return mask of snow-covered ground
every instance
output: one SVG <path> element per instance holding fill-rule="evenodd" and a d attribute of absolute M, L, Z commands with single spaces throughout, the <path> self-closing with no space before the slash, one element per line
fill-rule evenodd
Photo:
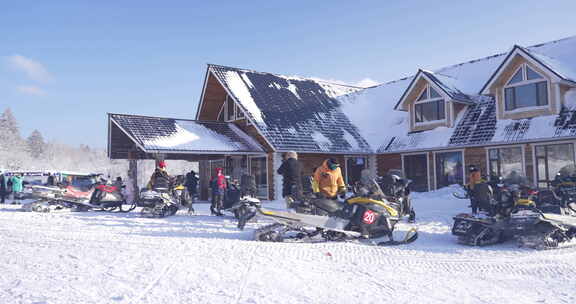
<path fill-rule="evenodd" d="M 16 205 L 0 205 L 0 303 L 388 303 L 576 303 L 576 248 L 541 251 L 517 248 L 513 242 L 486 248 L 475 248 L 458 245 L 450 233 L 453 215 L 466 209 L 468 202 L 451 197 L 452 188 L 414 196 L 421 238 L 413 244 L 386 248 L 350 243 L 297 244 L 263 243 L 251 241 L 253 229 L 262 223 L 250 223 L 245 231 L 238 231 L 231 217 L 220 218 L 208 216 L 207 205 L 199 205 L 199 216 L 189 216 L 184 213 L 165 219 L 143 219 L 138 213 L 118 214 L 94 212 L 76 213 L 65 212 L 44 214 L 19 212 Z"/>

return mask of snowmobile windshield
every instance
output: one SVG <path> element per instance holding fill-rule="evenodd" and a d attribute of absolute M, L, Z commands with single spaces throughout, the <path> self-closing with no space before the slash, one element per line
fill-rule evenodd
<path fill-rule="evenodd" d="M 503 183 L 508 186 L 514 185 L 523 186 L 530 186 L 529 181 L 526 175 L 515 172 L 517 171 L 512 171 L 512 172 L 503 178 Z"/>
<path fill-rule="evenodd" d="M 557 174 L 560 178 L 576 178 L 576 166 L 572 164 L 570 165 L 568 165 L 561 168 Z"/>

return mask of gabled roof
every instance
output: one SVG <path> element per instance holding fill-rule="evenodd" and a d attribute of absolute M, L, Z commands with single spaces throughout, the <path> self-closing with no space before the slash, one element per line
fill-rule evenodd
<path fill-rule="evenodd" d="M 109 114 L 109 120 L 119 128 L 145 153 L 210 153 L 265 152 L 260 145 L 232 123 L 178 119 L 118 114 Z"/>
<path fill-rule="evenodd" d="M 473 104 L 473 98 L 470 96 L 460 91 L 457 86 L 457 80 L 450 76 L 439 74 L 421 69 L 419 69 L 408 86 L 405 90 L 401 98 L 397 102 L 393 110 L 398 110 L 400 105 L 404 103 L 407 96 L 414 88 L 419 79 L 423 78 L 434 85 L 438 88 L 451 99 L 462 103 L 469 104 Z"/>
<path fill-rule="evenodd" d="M 568 48 L 572 47 L 572 54 L 563 54 L 557 57 L 551 57 L 558 53 L 556 52 L 550 51 L 550 46 L 547 44 L 543 44 L 527 48 L 516 45 L 507 53 L 505 58 L 485 83 L 479 93 L 480 94 L 488 94 L 488 89 L 496 80 L 499 75 L 516 55 L 520 55 L 529 60 L 532 61 L 546 70 L 551 74 L 560 79 L 576 85 L 576 57 L 574 54 L 574 50 L 576 50 L 576 37 L 572 37 L 549 43 L 551 45 L 558 43 L 567 44 Z M 553 54 L 547 54 L 548 52 Z"/>
<path fill-rule="evenodd" d="M 336 97 L 358 91 L 362 88 L 330 83 L 312 79 L 285 76 L 217 65 L 209 65 L 208 69 L 244 111 L 247 117 L 272 146 L 277 151 L 286 151 L 336 153 L 372 153 L 370 146 L 340 108 L 340 103 Z"/>

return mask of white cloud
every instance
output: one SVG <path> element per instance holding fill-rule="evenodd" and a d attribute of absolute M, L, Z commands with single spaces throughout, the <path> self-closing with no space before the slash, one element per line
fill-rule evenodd
<path fill-rule="evenodd" d="M 19 86 L 16 88 L 18 92 L 29 95 L 38 96 L 45 96 L 46 94 L 46 92 L 40 88 L 35 86 Z"/>
<path fill-rule="evenodd" d="M 14 69 L 25 73 L 29 79 L 39 82 L 44 83 L 50 82 L 53 78 L 53 77 L 44 66 L 40 63 L 29 58 L 17 54 L 7 57 L 8 64 Z"/>
<path fill-rule="evenodd" d="M 326 82 L 337 84 L 355 86 L 364 88 L 380 84 L 380 83 L 370 78 L 365 78 L 359 81 L 350 83 L 341 80 L 333 79 L 324 79 L 316 77 L 313 77 L 310 79 Z"/>

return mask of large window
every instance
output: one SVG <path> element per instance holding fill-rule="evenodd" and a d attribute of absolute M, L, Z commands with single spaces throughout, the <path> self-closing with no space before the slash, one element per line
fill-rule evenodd
<path fill-rule="evenodd" d="M 217 120 L 222 121 L 232 121 L 242 119 L 246 118 L 245 117 L 243 110 L 237 105 L 231 97 L 227 96 L 225 100 L 224 101 L 219 113 Z"/>
<path fill-rule="evenodd" d="M 445 120 L 445 102 L 442 98 L 438 92 L 428 85 L 424 89 L 415 103 L 415 123 L 423 123 L 427 122 Z"/>
<path fill-rule="evenodd" d="M 363 169 L 367 168 L 367 157 L 347 157 L 346 160 L 346 180 L 347 184 L 352 185 L 361 180 L 362 174 Z"/>
<path fill-rule="evenodd" d="M 574 148 L 573 144 L 569 143 L 567 144 L 560 144 L 536 146 L 535 149 L 536 163 L 537 171 L 536 169 L 537 177 L 538 187 L 547 187 L 549 182 L 554 179 L 555 175 L 559 172 L 562 167 L 575 164 L 574 153 Z"/>
<path fill-rule="evenodd" d="M 405 177 L 413 182 L 410 185 L 411 190 L 419 192 L 429 191 L 428 184 L 428 158 L 427 154 L 414 154 L 412 155 L 403 155 L 403 165 L 404 173 Z"/>
<path fill-rule="evenodd" d="M 267 157 L 251 157 L 250 160 L 250 175 L 254 176 L 257 188 L 257 197 L 268 199 L 268 187 L 267 164 Z"/>
<path fill-rule="evenodd" d="M 523 63 L 508 82 L 504 89 L 505 107 L 505 111 L 511 111 L 519 108 L 545 106 L 548 105 L 548 83 L 546 79 L 532 69 L 527 65 Z"/>
<path fill-rule="evenodd" d="M 507 178 L 518 174 L 522 176 L 525 176 L 523 165 L 523 151 L 521 147 L 507 147 L 505 148 L 496 148 L 488 149 L 489 168 L 488 170 L 490 175 L 500 176 L 506 179 Z"/>
<path fill-rule="evenodd" d="M 462 152 L 459 151 L 455 152 L 446 152 L 436 153 L 435 156 L 436 182 L 436 188 L 438 189 L 449 185 L 456 184 L 463 184 L 464 180 L 463 169 L 463 157 Z"/>

